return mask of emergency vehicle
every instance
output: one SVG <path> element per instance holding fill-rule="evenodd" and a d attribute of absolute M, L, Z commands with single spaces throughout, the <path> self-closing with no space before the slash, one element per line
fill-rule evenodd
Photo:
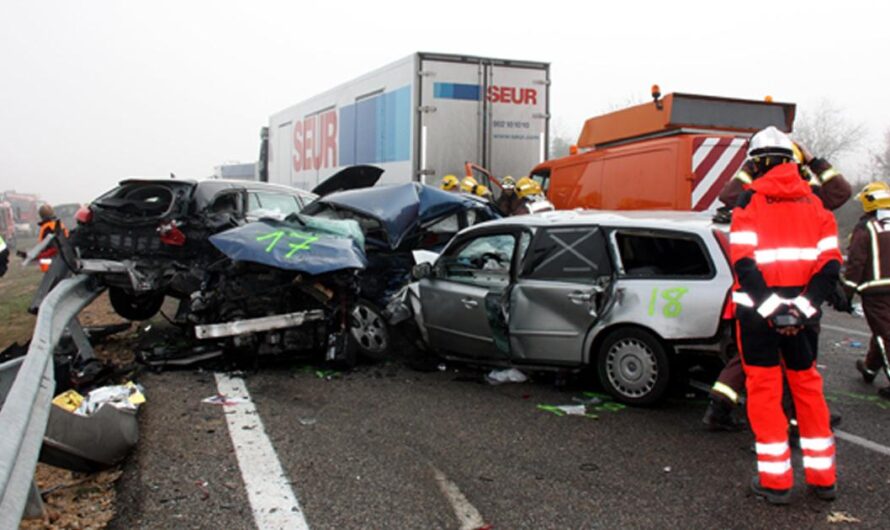
<path fill-rule="evenodd" d="M 653 89 L 653 101 L 587 119 L 572 155 L 546 161 L 534 167 L 530 175 L 540 182 L 556 209 L 665 210 L 713 211 L 719 206 L 718 193 L 742 165 L 746 157 L 748 138 L 757 131 L 771 125 L 785 132 L 791 132 L 796 109 L 794 104 L 707 96 L 678 93 L 669 94 L 662 98 L 656 85 Z"/>
<path fill-rule="evenodd" d="M 261 146 L 260 179 L 276 183 L 310 190 L 345 166 L 368 164 L 384 169 L 380 184 L 394 184 L 415 181 L 436 185 L 447 174 L 461 175 L 466 161 L 479 163 L 497 175 L 526 174 L 529 168 L 547 159 L 549 115 L 549 63 L 418 52 L 331 89 L 272 115 Z"/>

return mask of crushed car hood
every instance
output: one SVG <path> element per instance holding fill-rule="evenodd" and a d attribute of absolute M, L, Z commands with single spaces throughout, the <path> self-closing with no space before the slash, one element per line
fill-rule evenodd
<path fill-rule="evenodd" d="M 375 166 L 365 165 L 356 165 L 347 167 L 332 175 L 313 189 L 313 193 L 322 197 L 335 192 L 372 187 L 380 178 L 384 171 L 383 169 Z"/>
<path fill-rule="evenodd" d="M 320 219 L 295 214 L 284 221 L 264 219 L 210 236 L 211 243 L 224 254 L 233 260 L 253 262 L 277 268 L 296 271 L 311 275 L 318 275 L 345 269 L 364 269 L 367 263 L 364 251 L 364 240 L 357 223 L 353 221 Z"/>
<path fill-rule="evenodd" d="M 418 226 L 439 218 L 445 217 L 459 211 L 485 206 L 469 195 L 447 192 L 434 187 L 413 182 L 399 185 L 376 187 L 335 193 L 318 199 L 316 203 L 333 205 L 369 216 L 379 221 L 386 231 L 390 247 L 395 250 L 407 235 Z M 311 215 L 312 209 L 310 204 L 306 212 Z"/>

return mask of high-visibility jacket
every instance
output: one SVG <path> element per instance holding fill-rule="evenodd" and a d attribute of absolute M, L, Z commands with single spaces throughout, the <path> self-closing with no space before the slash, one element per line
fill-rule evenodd
<path fill-rule="evenodd" d="M 797 164 L 787 163 L 775 167 L 762 177 L 753 182 L 747 195 L 734 210 L 730 233 L 731 262 L 737 274 L 737 288 L 733 298 L 736 303 L 757 309 L 762 316 L 767 317 L 783 306 L 792 304 L 808 317 L 814 316 L 818 307 L 833 290 L 832 280 L 839 271 L 842 258 L 838 245 L 836 222 L 834 218 L 799 175 Z M 776 291 L 782 288 L 798 288 L 795 299 L 783 299 Z"/>
<path fill-rule="evenodd" d="M 878 210 L 862 217 L 852 233 L 851 240 L 848 250 L 848 258 L 843 275 L 843 279 L 849 295 L 854 292 L 874 294 L 890 294 L 890 210 Z"/>
<path fill-rule="evenodd" d="M 38 241 L 43 241 L 50 234 L 57 234 L 61 232 L 65 237 L 69 237 L 69 231 L 59 219 L 51 219 L 39 223 L 40 227 L 38 237 Z M 41 252 L 38 257 L 41 261 L 41 269 L 45 272 L 52 257 L 56 255 L 57 251 L 56 246 L 50 246 Z"/>

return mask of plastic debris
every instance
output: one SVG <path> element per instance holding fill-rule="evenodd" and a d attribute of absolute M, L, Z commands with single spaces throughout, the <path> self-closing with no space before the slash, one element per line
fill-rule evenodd
<path fill-rule="evenodd" d="M 246 398 L 233 397 L 229 397 L 223 394 L 217 394 L 217 395 L 205 398 L 201 401 L 204 403 L 225 406 L 231 406 L 248 403 L 249 402 Z"/>
<path fill-rule="evenodd" d="M 72 389 L 59 394 L 52 400 L 52 404 L 69 412 L 75 412 L 80 406 L 84 399 L 83 396 L 76 391 Z"/>
<path fill-rule="evenodd" d="M 670 473 L 672 469 L 671 466 L 665 466 L 663 469 L 664 472 L 666 473 Z"/>
<path fill-rule="evenodd" d="M 528 377 L 521 371 L 515 368 L 508 368 L 510 369 L 493 370 L 486 375 L 485 378 L 488 383 L 492 385 L 497 385 L 505 383 L 522 383 L 527 381 Z"/>
<path fill-rule="evenodd" d="M 437 366 L 438 371 L 446 371 L 447 369 L 447 367 L 445 363 L 442 363 Z"/>
<path fill-rule="evenodd" d="M 130 381 L 123 385 L 106 386 L 94 389 L 84 397 L 71 390 L 57 396 L 52 402 L 63 409 L 82 416 L 88 416 L 94 413 L 102 406 L 107 404 L 120 409 L 135 410 L 146 401 L 141 387 Z"/>
<path fill-rule="evenodd" d="M 550 412 L 558 416 L 566 416 L 570 415 L 575 416 L 581 416 L 593 419 L 597 419 L 598 415 L 587 413 L 587 407 L 581 404 L 575 405 L 556 405 L 538 404 L 537 409 Z"/>
<path fill-rule="evenodd" d="M 299 421 L 300 424 L 305 426 L 309 426 L 313 425 L 318 421 L 314 418 L 300 418 Z"/>
<path fill-rule="evenodd" d="M 833 524 L 842 523 L 860 523 L 861 520 L 845 512 L 836 511 L 832 511 L 827 515 L 826 521 Z"/>

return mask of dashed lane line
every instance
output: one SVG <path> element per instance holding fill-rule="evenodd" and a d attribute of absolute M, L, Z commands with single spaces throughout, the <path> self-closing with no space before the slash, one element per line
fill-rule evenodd
<path fill-rule="evenodd" d="M 442 492 L 451 505 L 454 512 L 459 522 L 461 530 L 473 530 L 485 527 L 485 523 L 480 513 L 466 498 L 455 483 L 450 480 L 439 470 L 433 467 L 435 478 Z"/>
<path fill-rule="evenodd" d="M 219 393 L 228 397 L 244 398 L 246 402 L 224 408 L 228 428 L 250 504 L 256 526 L 260 530 L 289 529 L 308 530 L 308 524 L 294 492 L 289 482 L 247 390 L 245 382 L 240 378 L 218 373 L 215 376 Z"/>
<path fill-rule="evenodd" d="M 836 437 L 859 446 L 879 453 L 890 457 L 890 447 L 888 447 L 872 441 L 853 434 L 838 430 L 834 430 L 834 435 Z"/>

